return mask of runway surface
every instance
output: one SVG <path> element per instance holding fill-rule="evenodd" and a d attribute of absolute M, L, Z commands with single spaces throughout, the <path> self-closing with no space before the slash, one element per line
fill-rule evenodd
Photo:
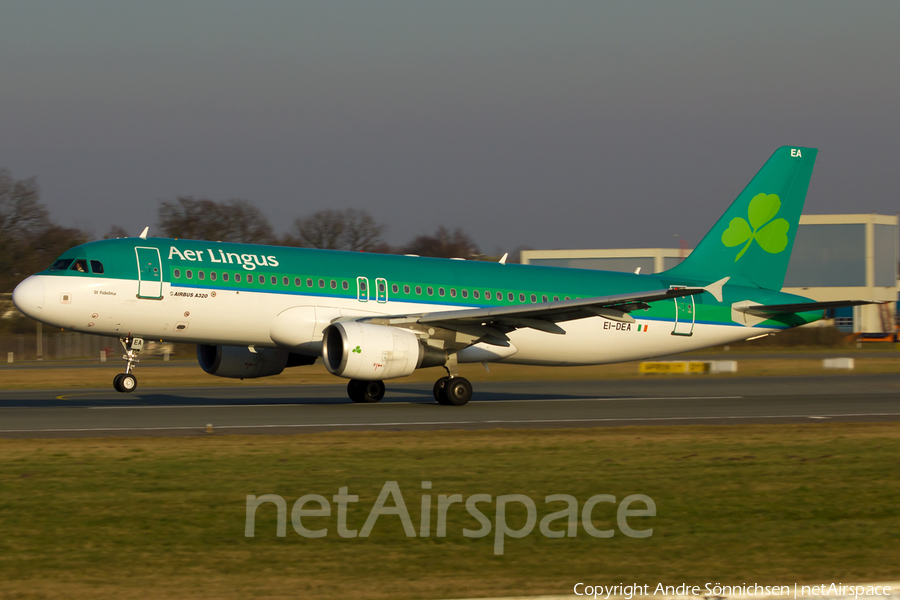
<path fill-rule="evenodd" d="M 900 421 L 900 374 L 764 378 L 738 378 L 666 377 L 616 381 L 574 382 L 477 382 L 475 399 L 464 407 L 442 407 L 433 401 L 430 385 L 393 383 L 388 385 L 388 395 L 380 404 L 354 404 L 347 399 L 344 386 L 260 387 L 222 387 L 147 389 L 128 395 L 108 390 L 67 390 L 0 391 L 0 437 L 11 438 L 204 435 L 209 423 L 215 433 L 254 434 L 304 433 L 337 430 L 404 430 L 595 427 L 599 426 Z"/>

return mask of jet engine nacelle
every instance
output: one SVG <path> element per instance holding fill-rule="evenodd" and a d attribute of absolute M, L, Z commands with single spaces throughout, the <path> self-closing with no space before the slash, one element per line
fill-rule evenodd
<path fill-rule="evenodd" d="M 340 322 L 328 326 L 324 331 L 322 352 L 325 365 L 329 372 L 335 375 L 351 379 L 375 381 L 410 375 L 417 367 L 422 366 L 426 357 L 438 351 L 423 346 L 412 331 L 386 326 L 355 322 Z"/>
<path fill-rule="evenodd" d="M 232 378 L 254 378 L 278 375 L 287 367 L 313 364 L 315 357 L 291 353 L 286 350 L 262 348 L 258 348 L 252 351 L 246 346 L 197 345 L 198 362 L 205 372 L 216 376 Z"/>

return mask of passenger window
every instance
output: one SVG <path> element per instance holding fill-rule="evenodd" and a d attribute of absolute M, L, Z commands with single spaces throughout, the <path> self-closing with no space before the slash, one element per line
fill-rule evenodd
<path fill-rule="evenodd" d="M 416 286 L 415 289 L 416 295 L 421 295 L 422 291 L 422 290 L 421 286 Z"/>
<path fill-rule="evenodd" d="M 72 263 L 75 259 L 59 259 L 50 266 L 48 270 L 53 271 L 59 271 L 66 270 Z"/>
<path fill-rule="evenodd" d="M 308 278 L 307 281 L 307 287 L 313 288 L 313 280 L 310 278 Z"/>
<path fill-rule="evenodd" d="M 537 297 L 535 294 L 531 294 L 530 299 L 531 299 L 531 303 L 536 303 L 537 299 Z"/>
<path fill-rule="evenodd" d="M 198 271 L 198 279 L 200 280 L 204 280 L 205 278 L 205 273 L 202 271 Z"/>
<path fill-rule="evenodd" d="M 324 279 L 320 279 L 318 282 L 318 284 L 319 288 L 323 288 L 325 287 L 325 283 Z"/>
<path fill-rule="evenodd" d="M 492 295 L 491 291 L 485 291 L 485 299 L 487 300 L 491 300 Z"/>
<path fill-rule="evenodd" d="M 479 292 L 478 290 L 474 290 L 473 293 L 473 297 L 476 299 L 480 298 L 479 297 Z"/>
<path fill-rule="evenodd" d="M 213 282 L 214 281 L 217 279 L 217 275 L 216 272 L 211 272 L 210 274 L 210 278 Z"/>
<path fill-rule="evenodd" d="M 503 293 L 498 291 L 496 294 L 496 297 L 497 301 L 502 301 L 503 299 Z"/>
<path fill-rule="evenodd" d="M 403 291 L 404 289 L 404 294 L 409 294 L 410 292 L 410 286 L 408 285 L 404 285 Z"/>
<path fill-rule="evenodd" d="M 96 260 L 91 260 L 90 263 L 92 272 L 95 274 L 104 274 L 104 268 L 101 262 Z"/>
<path fill-rule="evenodd" d="M 542 298 L 542 302 L 546 303 L 547 301 L 548 303 L 548 297 L 545 295 L 543 295 Z"/>
<path fill-rule="evenodd" d="M 443 287 L 440 287 L 438 291 L 440 297 L 442 297 L 445 295 L 445 291 Z"/>
<path fill-rule="evenodd" d="M 392 284 L 392 285 L 391 289 L 393 294 L 397 294 L 399 290 L 399 288 L 397 284 Z"/>
<path fill-rule="evenodd" d="M 349 285 L 348 281 L 344 280 L 342 283 L 342 286 L 344 290 L 348 290 L 349 289 Z"/>
<path fill-rule="evenodd" d="M 174 277 L 175 278 L 177 279 L 181 277 L 181 273 L 179 269 L 175 269 L 173 273 Z"/>
<path fill-rule="evenodd" d="M 237 282 L 241 282 L 242 276 L 241 278 L 241 274 L 238 273 L 234 275 L 234 281 Z M 249 278 L 248 276 L 248 280 L 249 282 Z"/>
<path fill-rule="evenodd" d="M 434 291 L 432 287 L 430 285 L 426 290 L 428 296 L 432 296 Z"/>
<path fill-rule="evenodd" d="M 462 298 L 467 298 L 468 296 L 468 292 L 466 289 L 462 289 L 461 292 Z"/>
<path fill-rule="evenodd" d="M 302 282 L 301 278 L 297 277 L 294 279 L 294 283 L 295 287 L 302 287 Z"/>
<path fill-rule="evenodd" d="M 569 296 L 565 296 L 565 300 L 570 300 L 570 297 Z"/>
<path fill-rule="evenodd" d="M 555 296 L 557 295 L 553 296 L 553 300 L 555 301 L 559 301 L 559 296 Z"/>
<path fill-rule="evenodd" d="M 273 285 L 277 285 L 277 277 L 275 276 L 271 276 L 270 279 L 270 283 Z M 285 284 L 286 286 L 286 282 L 285 280 Z M 286 281 L 286 278 L 285 279 Z"/>
<path fill-rule="evenodd" d="M 285 277 L 282 278 L 282 283 L 285 287 L 289 286 L 289 278 L 285 276 Z"/>
<path fill-rule="evenodd" d="M 526 299 L 524 293 L 520 293 L 519 296 L 519 301 L 520 303 L 524 303 Z"/>
<path fill-rule="evenodd" d="M 456 297 L 456 290 L 452 288 L 450 290 L 450 296 L 454 298 Z"/>
<path fill-rule="evenodd" d="M 514 294 L 511 292 L 509 292 L 508 295 L 508 299 L 510 302 L 514 301 Z"/>
<path fill-rule="evenodd" d="M 228 282 L 229 280 L 229 274 L 227 273 L 223 273 L 222 277 L 224 282 Z"/>
<path fill-rule="evenodd" d="M 336 281 L 331 279 L 330 284 L 331 289 L 336 289 L 337 287 Z"/>
<path fill-rule="evenodd" d="M 259 274 L 258 279 L 259 284 L 265 284 L 265 277 L 264 275 L 260 275 Z M 252 281 L 252 276 L 248 276 L 248 281 Z"/>
<path fill-rule="evenodd" d="M 87 273 L 88 269 L 87 260 L 85 259 L 79 259 L 74 261 L 74 264 L 70 267 L 70 271 L 71 270 L 83 273 Z"/>

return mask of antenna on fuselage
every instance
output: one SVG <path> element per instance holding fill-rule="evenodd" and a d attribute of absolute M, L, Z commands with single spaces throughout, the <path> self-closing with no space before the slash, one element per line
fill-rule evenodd
<path fill-rule="evenodd" d="M 508 253 L 504 253 L 504 254 L 498 262 L 505 265 L 508 255 Z"/>
<path fill-rule="evenodd" d="M 148 226 L 144 228 L 142 232 L 139 236 L 140 239 L 145 239 L 146 241 L 149 230 L 149 226 Z"/>

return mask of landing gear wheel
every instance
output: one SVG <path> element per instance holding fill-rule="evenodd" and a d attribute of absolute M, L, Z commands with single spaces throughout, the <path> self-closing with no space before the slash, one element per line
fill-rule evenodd
<path fill-rule="evenodd" d="M 114 379 L 114 389 L 119 392 L 126 393 L 133 392 L 137 387 L 137 381 L 135 375 L 128 373 L 124 373 L 122 374 L 118 374 Z"/>
<path fill-rule="evenodd" d="M 443 397 L 443 391 L 446 384 L 450 379 L 449 377 L 442 377 L 434 383 L 433 393 L 435 400 L 440 404 L 445 404 Z"/>
<path fill-rule="evenodd" d="M 381 381 L 373 381 L 351 380 L 348 384 L 347 391 L 350 398 L 353 402 L 360 403 L 377 403 L 385 396 L 385 384 Z"/>
<path fill-rule="evenodd" d="M 473 393 L 473 389 L 471 384 L 467 379 L 460 377 L 454 377 L 445 383 L 441 395 L 445 405 L 461 406 L 467 404 L 471 398 Z"/>

